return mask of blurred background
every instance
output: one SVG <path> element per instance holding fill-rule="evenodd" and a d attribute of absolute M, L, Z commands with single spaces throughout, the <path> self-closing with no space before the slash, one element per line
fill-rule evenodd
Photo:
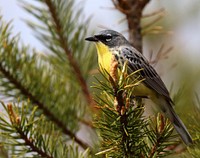
<path fill-rule="evenodd" d="M 166 50 L 173 47 L 165 59 L 159 60 L 159 63 L 155 65 L 155 67 L 170 90 L 172 90 L 172 95 L 176 102 L 176 93 L 179 93 L 185 100 L 175 103 L 177 104 L 176 108 L 179 109 L 185 105 L 187 105 L 185 110 L 191 109 L 189 105 L 195 103 L 195 94 L 199 95 L 200 89 L 200 60 L 200 4 L 198 0 L 181 0 L 183 1 L 173 0 L 164 1 L 158 0 L 152 0 L 145 9 L 143 14 L 146 15 L 150 14 L 155 11 L 162 10 L 159 20 L 155 24 L 157 28 L 161 33 L 157 34 L 156 30 L 152 33 L 145 35 L 143 39 L 143 52 L 149 60 L 150 52 L 157 53 L 162 46 L 164 50 Z M 115 9 L 111 0 L 75 0 L 76 5 L 83 8 L 85 18 L 91 17 L 89 33 L 97 32 L 105 28 L 110 28 L 122 33 L 127 37 L 128 33 L 125 18 L 119 11 Z M 27 44 L 45 53 L 45 49 L 41 42 L 36 39 L 33 32 L 23 21 L 23 19 L 32 19 L 33 17 L 27 14 L 20 6 L 20 1 L 12 0 L 0 0 L 0 5 L 1 13 L 6 21 L 13 20 L 14 29 L 13 30 L 15 34 L 20 32 L 23 43 Z M 148 22 L 148 18 L 144 18 L 142 21 L 142 25 L 144 25 Z"/>

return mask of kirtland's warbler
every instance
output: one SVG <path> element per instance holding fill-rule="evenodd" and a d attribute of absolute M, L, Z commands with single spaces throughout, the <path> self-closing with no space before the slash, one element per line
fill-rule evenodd
<path fill-rule="evenodd" d="M 146 58 L 129 43 L 123 35 L 115 31 L 111 30 L 105 30 L 91 37 L 86 38 L 85 40 L 90 41 L 95 43 L 97 49 L 98 57 L 98 62 L 101 69 L 105 69 L 108 72 L 110 72 L 111 62 L 113 55 L 120 66 L 121 64 L 121 68 L 125 62 L 127 62 L 128 72 L 130 74 L 137 70 L 141 69 L 140 74 L 145 80 L 137 86 L 134 90 L 133 95 L 137 97 L 138 96 L 145 96 L 153 101 L 162 111 L 169 119 L 172 123 L 186 145 L 192 144 L 192 139 L 184 124 L 183 123 L 174 111 L 173 106 L 174 104 L 170 97 L 169 93 L 165 85 L 158 74 L 155 70 L 149 63 Z"/>

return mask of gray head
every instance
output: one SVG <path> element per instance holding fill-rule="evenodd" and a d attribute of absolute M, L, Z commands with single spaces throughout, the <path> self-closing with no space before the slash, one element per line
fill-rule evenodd
<path fill-rule="evenodd" d="M 112 48 L 118 46 L 125 45 L 129 44 L 129 43 L 123 35 L 113 30 L 104 30 L 95 35 L 91 37 L 86 38 L 85 40 L 91 41 L 94 42 L 101 42 L 108 46 L 110 48 Z"/>

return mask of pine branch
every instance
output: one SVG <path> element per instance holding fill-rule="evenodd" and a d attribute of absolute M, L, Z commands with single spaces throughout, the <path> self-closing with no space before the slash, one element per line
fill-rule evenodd
<path fill-rule="evenodd" d="M 20 90 L 22 95 L 26 96 L 28 98 L 41 109 L 46 116 L 52 121 L 60 128 L 61 128 L 64 133 L 73 139 L 74 139 L 74 141 L 78 143 L 83 149 L 87 149 L 88 147 L 88 145 L 78 138 L 75 134 L 70 131 L 62 121 L 60 121 L 58 117 L 57 117 L 42 103 L 27 89 L 19 82 L 14 78 L 13 77 L 10 73 L 3 68 L 1 64 L 0 65 L 0 70 L 9 81 L 14 85 L 16 89 Z"/>
<path fill-rule="evenodd" d="M 130 75 L 127 75 L 126 64 L 123 68 L 122 73 L 118 78 L 117 70 L 118 66 L 118 61 L 117 63 L 113 57 L 110 75 L 106 72 L 103 72 L 103 74 L 107 74 L 110 77 L 107 81 L 111 84 L 105 84 L 105 82 L 98 81 L 100 84 L 99 89 L 103 90 L 105 94 L 105 99 L 102 95 L 100 101 L 97 101 L 98 107 L 103 115 L 97 116 L 95 125 L 100 129 L 100 133 L 103 140 L 102 145 L 102 150 L 96 154 L 99 155 L 104 154 L 109 157 L 132 157 L 133 155 L 137 157 L 143 157 L 147 153 L 146 151 L 148 147 L 144 142 L 145 132 L 141 129 L 148 125 L 146 121 L 142 117 L 144 110 L 140 104 L 136 105 L 130 101 L 130 97 L 134 86 L 138 85 L 141 81 L 130 82 L 130 76 L 134 75 L 138 72 L 136 72 Z"/>
<path fill-rule="evenodd" d="M 83 149 L 87 149 L 88 147 L 88 145 L 81 140 L 73 133 L 67 128 L 65 124 L 61 121 L 42 103 L 36 98 L 35 97 L 30 91 L 23 86 L 22 86 L 20 82 L 19 82 L 14 78 L 13 77 L 10 73 L 3 68 L 1 64 L 0 65 L 0 70 L 9 81 L 14 85 L 16 86 L 14 87 L 22 92 L 20 93 L 28 98 L 42 110 L 44 114 L 60 128 L 61 128 L 64 133 L 73 139 L 74 139 L 74 141 L 78 143 Z"/>
<path fill-rule="evenodd" d="M 63 35 L 63 33 L 62 26 L 60 22 L 60 19 L 58 18 L 57 11 L 51 0 L 45 0 L 45 2 L 48 7 L 53 19 L 54 20 L 57 33 L 59 36 L 61 46 L 65 52 L 67 56 L 69 62 L 72 68 L 73 69 L 78 81 L 79 81 L 81 87 L 87 101 L 89 105 L 93 105 L 93 101 L 88 89 L 87 85 L 83 76 L 82 75 L 81 70 L 80 70 L 78 65 L 75 59 L 73 58 L 72 53 L 68 47 L 68 43 L 67 45 L 66 40 Z"/>
<path fill-rule="evenodd" d="M 124 65 L 120 74 L 118 71 L 118 63 L 113 56 L 110 73 L 106 72 L 101 72 L 108 83 L 101 81 L 97 80 L 99 84 L 96 85 L 95 87 L 102 91 L 104 95 L 98 96 L 97 105 L 101 113 L 99 117 L 98 114 L 95 120 L 95 124 L 100 131 L 100 134 L 102 138 L 102 146 L 101 151 L 95 155 L 100 155 L 104 154 L 109 157 L 142 157 L 151 158 L 156 156 L 163 157 L 169 155 L 173 153 L 170 147 L 178 143 L 173 140 L 177 136 L 172 135 L 173 129 L 169 121 L 164 119 L 162 115 L 158 115 L 155 119 L 149 119 L 143 116 L 144 112 L 144 106 L 140 100 L 133 98 L 132 94 L 134 87 L 139 85 L 144 80 L 139 80 L 139 76 L 137 79 L 133 80 L 132 76 L 137 76 L 140 70 L 136 71 L 129 75 L 127 75 L 127 67 L 126 62 Z"/>
<path fill-rule="evenodd" d="M 85 79 L 78 63 L 80 63 L 80 57 L 79 59 L 75 59 L 73 50 L 71 49 L 69 45 L 70 35 L 67 36 L 66 33 L 70 33 L 72 34 L 73 30 L 70 30 L 72 25 L 67 28 L 66 24 L 64 24 L 66 20 L 70 21 L 71 16 L 66 19 L 66 15 L 62 14 L 66 14 L 62 11 L 65 10 L 65 6 L 67 7 L 67 5 L 71 6 L 73 5 L 73 1 L 68 2 L 60 0 L 55 2 L 56 1 L 46 0 L 40 0 L 40 2 L 46 5 L 48 9 L 48 12 L 46 9 L 47 14 L 44 14 L 38 15 L 37 9 L 38 11 L 39 9 L 25 2 L 26 5 L 23 4 L 24 8 L 30 13 L 40 20 L 40 21 L 44 22 L 44 25 L 46 25 L 52 35 L 53 36 L 47 37 L 47 35 L 42 35 L 43 31 L 40 36 L 46 40 L 46 38 L 51 39 L 57 43 L 58 47 L 54 49 L 52 45 L 48 43 L 48 47 L 55 53 L 60 55 L 59 56 L 63 59 L 62 53 L 61 55 L 60 52 L 64 53 L 67 57 L 70 68 L 72 70 L 73 76 L 77 79 L 88 104 L 92 106 L 94 102 L 93 101 L 90 93 Z M 81 28 L 83 31 L 83 26 L 78 26 L 76 23 L 77 30 L 81 32 Z M 33 28 L 36 26 L 35 24 L 31 24 L 31 21 L 27 23 Z M 43 26 L 41 27 L 37 25 L 39 29 L 45 29 L 45 31 L 47 31 L 45 27 Z M 70 13 L 72 11 L 67 8 L 66 12 Z M 76 33 L 74 38 L 78 35 L 79 36 L 82 34 L 77 32 L 78 33 L 77 35 Z M 41 12 L 39 13 L 44 12 L 44 8 L 39 11 Z M 76 49 L 79 49 L 80 46 L 77 46 Z M 74 39 L 78 42 L 79 39 Z M 71 31 L 72 32 L 68 32 L 68 29 Z M 59 46 L 59 52 L 58 53 L 58 48 Z M 63 16 L 62 20 L 60 18 Z M 40 40 L 44 40 L 40 38 L 39 36 Z M 76 15 L 74 16 L 78 16 L 80 15 Z M 83 48 L 82 50 L 79 51 L 83 51 Z M 49 17 L 44 17 L 47 16 Z"/>
<path fill-rule="evenodd" d="M 128 124 L 128 117 L 126 111 L 124 101 L 125 103 L 123 96 L 123 91 L 119 89 L 118 88 L 118 77 L 117 75 L 118 61 L 116 61 L 114 55 L 111 62 L 111 70 L 110 74 L 111 76 L 109 78 L 112 85 L 113 91 L 114 89 L 115 102 L 115 106 L 120 117 L 121 128 L 120 128 L 122 135 L 122 141 L 121 139 L 123 145 L 125 156 L 126 157 L 128 158 L 129 157 L 130 149 L 129 143 L 130 143 L 129 137 L 127 133 L 126 128 Z"/>
<path fill-rule="evenodd" d="M 10 132 L 13 134 L 14 133 L 18 135 L 14 137 L 17 139 L 20 139 L 24 141 L 24 143 L 19 143 L 19 142 L 14 145 L 20 145 L 20 144 L 28 147 L 29 148 L 29 152 L 35 152 L 42 157 L 51 158 L 53 158 L 53 156 L 46 152 L 47 151 L 42 150 L 42 146 L 41 145 L 39 149 L 39 147 L 35 145 L 36 141 L 39 141 L 32 138 L 30 138 L 30 131 L 28 131 L 27 133 L 26 128 L 22 127 L 24 122 L 20 122 L 24 120 L 25 119 L 21 117 L 22 119 L 21 121 L 19 116 L 17 116 L 17 115 L 13 109 L 13 105 L 12 104 L 8 104 L 7 107 L 3 104 L 5 103 L 1 103 L 7 112 L 9 116 L 10 120 Z M 1 129 L 4 125 L 5 126 L 3 122 L 6 122 L 8 125 L 9 123 L 4 120 L 5 119 L 1 117 L 0 120 L 1 120 L 0 127 L 1 125 Z M 5 130 L 4 132 L 9 132 Z M 6 138 L 6 134 L 4 134 L 5 136 Z M 7 127 L 6 127 L 7 129 L 9 128 Z M 8 144 L 10 143 L 8 142 L 7 142 Z M 22 109 L 24 108 L 23 106 Z M 11 135 L 10 137 L 12 137 Z M 30 127 L 30 124 L 29 125 Z"/>
<path fill-rule="evenodd" d="M 0 61 L 0 70 L 2 78 L 7 79 L 1 81 L 1 86 L 4 87 L 4 95 L 8 96 L 12 96 L 12 97 L 16 95 L 17 97 L 21 96 L 24 98 L 29 98 L 33 104 L 36 104 L 50 120 L 54 122 L 58 127 L 62 129 L 62 131 L 80 145 L 82 148 L 87 149 L 89 146 L 80 139 L 67 127 L 65 122 L 60 120 L 54 112 L 49 109 L 51 108 L 43 102 L 44 98 L 44 94 L 50 95 L 51 93 L 49 90 L 41 92 L 39 84 L 34 78 L 34 73 L 28 74 L 29 68 L 33 70 L 36 74 L 41 76 L 45 71 L 45 67 L 38 68 L 36 65 L 38 65 L 38 56 L 34 55 L 32 57 L 27 55 L 27 48 L 22 45 L 22 49 L 18 49 L 18 42 L 16 38 L 9 37 L 10 34 L 9 29 L 9 24 L 4 25 L 4 21 L 0 21 L 2 25 L 0 29 L 1 35 L 1 39 L 0 43 L 1 47 L 0 52 L 1 52 Z M 31 87 L 36 88 L 36 85 L 38 85 L 40 89 L 36 90 L 31 89 Z M 39 97 L 39 93 L 43 95 L 43 100 Z M 48 83 L 48 76 L 46 76 L 45 83 Z M 31 78 L 32 82 L 29 84 Z M 12 89 L 13 93 L 10 93 Z M 13 90 L 19 90 L 17 92 Z M 38 83 L 34 83 L 34 81 L 37 82 Z M 29 87 L 27 87 L 27 82 Z M 52 85 L 47 85 L 50 87 Z M 14 65 L 17 63 L 17 66 Z"/>
<path fill-rule="evenodd" d="M 72 157 L 72 155 L 76 155 L 83 158 L 83 154 L 88 155 L 89 151 L 87 150 L 83 153 L 77 150 L 77 148 L 70 146 L 68 147 L 64 144 L 66 143 L 61 134 L 60 134 L 55 130 L 53 125 L 47 121 L 41 116 L 40 118 L 36 117 L 37 108 L 34 108 L 30 115 L 31 116 L 27 116 L 27 110 L 28 104 L 23 103 L 21 108 L 17 107 L 16 105 L 10 104 L 6 106 L 3 102 L 2 104 L 7 113 L 9 120 L 1 116 L 0 117 L 0 128 L 4 130 L 1 132 L 0 137 L 4 137 L 4 143 L 8 148 L 11 144 L 14 148 L 12 155 L 16 155 L 18 157 L 26 157 L 27 153 L 29 156 L 36 157 L 54 158 L 67 157 Z"/>
<path fill-rule="evenodd" d="M 19 134 L 21 139 L 24 140 L 25 143 L 24 144 L 30 147 L 31 151 L 38 153 L 41 157 L 49 158 L 53 158 L 53 156 L 49 155 L 43 151 L 39 148 L 35 146 L 31 140 L 30 140 L 26 134 L 26 133 L 23 132 L 25 131 L 21 131 L 23 130 L 19 128 L 21 127 L 17 128 L 16 127 L 16 132 Z"/>
<path fill-rule="evenodd" d="M 162 114 L 158 114 L 156 118 L 150 120 L 150 132 L 147 133 L 149 139 L 152 144 L 152 145 L 150 148 L 148 158 L 152 158 L 156 156 L 159 157 L 163 157 L 172 154 L 176 153 L 175 152 L 171 147 L 175 146 L 179 143 L 173 139 L 177 139 L 177 135 L 173 135 L 173 128 L 169 120 L 164 118 Z"/>

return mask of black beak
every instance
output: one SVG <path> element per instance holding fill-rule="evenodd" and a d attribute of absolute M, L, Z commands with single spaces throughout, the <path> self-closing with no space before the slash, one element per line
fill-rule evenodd
<path fill-rule="evenodd" d="M 85 38 L 85 40 L 93 42 L 98 42 L 99 40 L 95 37 L 94 36 L 92 37 Z"/>

